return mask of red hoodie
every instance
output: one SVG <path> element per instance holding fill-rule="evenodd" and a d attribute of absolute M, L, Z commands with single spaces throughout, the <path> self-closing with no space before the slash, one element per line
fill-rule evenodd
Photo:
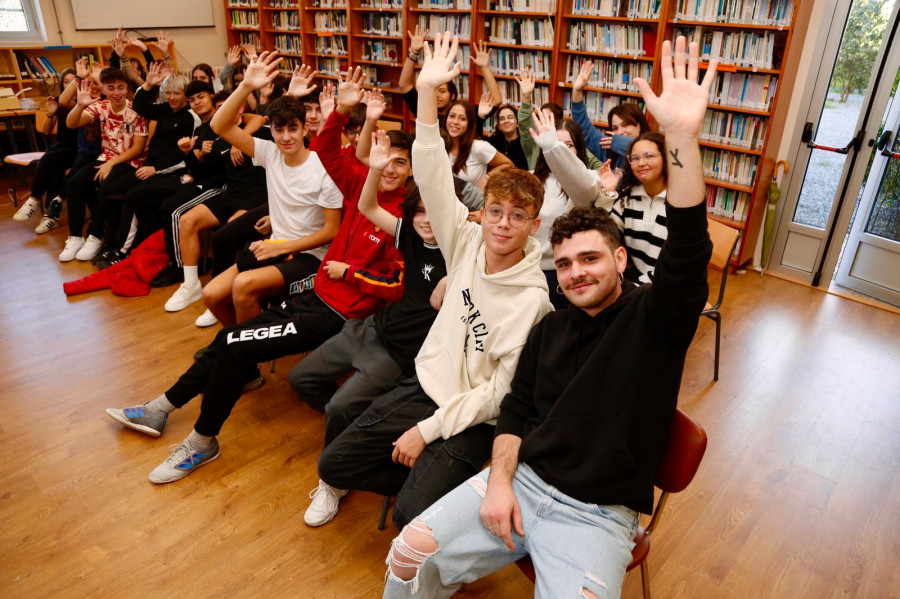
<path fill-rule="evenodd" d="M 373 224 L 358 211 L 358 203 L 368 172 L 363 163 L 347 161 L 341 151 L 341 132 L 349 118 L 334 110 L 313 140 L 310 149 L 316 152 L 328 174 L 344 195 L 341 225 L 324 258 L 315 278 L 314 290 L 323 301 L 346 318 L 362 319 L 385 307 L 386 303 L 398 301 L 402 297 L 404 264 L 402 253 L 395 248 L 391 235 Z M 405 197 L 405 186 L 390 192 L 378 192 L 378 204 L 397 217 L 401 217 L 401 204 Z M 323 266 L 331 260 L 348 263 L 350 267 L 344 279 L 331 279 Z"/>

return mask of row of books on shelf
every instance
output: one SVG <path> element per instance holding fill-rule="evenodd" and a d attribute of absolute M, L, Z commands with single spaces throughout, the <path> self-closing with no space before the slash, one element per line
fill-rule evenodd
<path fill-rule="evenodd" d="M 240 31 L 238 34 L 238 43 L 243 46 L 244 45 L 250 45 L 258 49 L 262 49 L 261 40 L 260 36 L 258 32 L 246 31 Z"/>
<path fill-rule="evenodd" d="M 643 111 L 645 108 L 643 102 L 633 98 L 622 96 L 610 95 L 599 92 L 584 91 L 584 103 L 588 116 L 595 122 L 605 122 L 609 111 L 614 107 L 628 102 L 637 103 Z M 566 90 L 563 100 L 563 109 L 567 116 L 571 116 L 572 96 L 571 90 Z"/>
<path fill-rule="evenodd" d="M 387 36 L 400 36 L 404 35 L 402 27 L 402 15 L 394 14 L 367 13 L 361 16 L 361 24 L 363 33 L 367 34 Z"/>
<path fill-rule="evenodd" d="M 234 8 L 255 9 L 259 6 L 257 0 L 229 0 L 228 5 L 229 8 Z"/>
<path fill-rule="evenodd" d="M 348 68 L 348 62 L 347 58 L 339 57 L 318 57 L 316 68 L 319 74 L 334 77 L 339 76 L 339 73 L 345 72 Z"/>
<path fill-rule="evenodd" d="M 37 79 L 58 77 L 59 73 L 48 59 L 44 56 L 29 56 L 17 50 L 14 51 L 18 65 L 21 77 Z"/>
<path fill-rule="evenodd" d="M 314 28 L 317 33 L 325 32 L 326 33 L 347 33 L 347 14 L 338 12 L 317 12 L 314 17 Z"/>
<path fill-rule="evenodd" d="M 398 44 L 391 42 L 385 42 L 381 40 L 372 40 L 366 39 L 362 40 L 361 51 L 361 59 L 364 60 L 388 63 L 399 66 L 399 61 L 400 57 Z"/>
<path fill-rule="evenodd" d="M 637 18 L 658 19 L 661 7 L 661 0 L 572 0 L 572 13 L 578 15 L 592 16 L 615 17 Z"/>
<path fill-rule="evenodd" d="M 710 104 L 764 111 L 771 109 L 777 92 L 778 79 L 777 75 L 765 74 L 737 73 L 718 72 L 711 88 L 709 100 Z"/>
<path fill-rule="evenodd" d="M 313 7 L 326 8 L 347 8 L 347 0 L 313 0 L 312 5 Z"/>
<path fill-rule="evenodd" d="M 301 54 L 301 37 L 296 35 L 284 34 L 278 34 L 273 36 L 274 48 L 281 53 L 296 54 Z"/>
<path fill-rule="evenodd" d="M 538 12 L 550 14 L 556 12 L 556 0 L 489 0 L 488 5 L 488 10 L 526 12 Z"/>
<path fill-rule="evenodd" d="M 279 68 L 282 72 L 287 73 L 292 73 L 294 70 L 302 65 L 302 60 L 298 58 L 288 57 L 283 57 L 281 63 L 279 64 Z"/>
<path fill-rule="evenodd" d="M 449 9 L 464 10 L 472 9 L 471 0 L 420 0 L 416 8 L 423 10 L 447 10 Z"/>
<path fill-rule="evenodd" d="M 493 17 L 486 25 L 489 42 L 522 45 L 541 47 L 552 47 L 554 40 L 554 28 L 552 19 L 539 19 L 508 17 Z"/>
<path fill-rule="evenodd" d="M 280 30 L 285 30 L 300 31 L 300 24 L 299 13 L 295 12 L 281 11 L 271 13 L 271 25 L 273 29 Z"/>
<path fill-rule="evenodd" d="M 538 51 L 529 51 L 501 48 L 494 48 L 491 53 L 490 62 L 490 68 L 494 74 L 509 76 L 519 76 L 522 69 L 530 67 L 536 79 L 550 79 L 551 65 L 552 60 L 550 52 Z"/>
<path fill-rule="evenodd" d="M 346 36 L 317 36 L 315 39 L 316 54 L 328 54 L 346 56 L 348 53 L 346 45 Z"/>
<path fill-rule="evenodd" d="M 522 101 L 520 88 L 517 82 L 513 80 L 499 80 L 497 82 L 505 103 L 510 103 L 516 105 L 520 105 Z M 546 85 L 536 85 L 533 92 L 532 104 L 536 106 L 539 106 L 550 101 L 550 88 Z"/>
<path fill-rule="evenodd" d="M 756 116 L 708 110 L 704 116 L 704 120 L 700 132 L 700 139 L 708 142 L 724 144 L 755 150 L 761 150 L 766 140 L 768 124 L 768 118 Z"/>
<path fill-rule="evenodd" d="M 299 7 L 297 0 L 267 0 L 269 7 L 276 8 L 285 8 L 298 9 Z"/>
<path fill-rule="evenodd" d="M 705 147 L 701 147 L 702 164 L 705 177 L 739 185 L 753 186 L 755 180 L 758 163 L 758 156 L 748 154 L 733 152 Z"/>
<path fill-rule="evenodd" d="M 673 39 L 683 35 L 690 41 L 698 42 L 701 60 L 706 62 L 716 58 L 720 64 L 724 64 L 757 69 L 771 69 L 776 68 L 775 47 L 777 32 L 771 31 L 730 31 L 712 30 L 706 27 L 677 27 Z"/>
<path fill-rule="evenodd" d="M 445 31 L 449 31 L 458 36 L 460 40 L 467 41 L 471 39 L 471 16 L 454 14 L 452 15 L 427 14 L 419 14 L 417 18 L 417 25 L 422 29 L 430 30 L 432 32 Z"/>
<path fill-rule="evenodd" d="M 654 29 L 635 25 L 623 25 L 583 22 L 571 22 L 569 26 L 566 47 L 570 50 L 637 57 L 646 56 L 654 51 L 656 43 L 656 33 Z"/>
<path fill-rule="evenodd" d="M 681 19 L 696 21 L 726 23 L 733 24 L 738 23 L 784 27 L 791 25 L 794 9 L 794 0 L 678 0 L 676 7 L 676 20 Z"/>
<path fill-rule="evenodd" d="M 721 187 L 707 186 L 706 197 L 707 212 L 715 215 L 740 221 L 746 221 L 748 209 L 751 202 L 751 194 Z"/>
<path fill-rule="evenodd" d="M 652 76 L 652 63 L 646 62 L 639 62 L 605 59 L 593 59 L 594 69 L 591 77 L 586 86 L 638 93 L 639 91 L 634 80 L 639 77 L 649 82 Z M 580 72 L 581 65 L 584 59 L 575 55 L 569 55 L 566 62 L 565 81 L 573 84 Z"/>
<path fill-rule="evenodd" d="M 258 28 L 260 24 L 259 19 L 259 15 L 257 12 L 249 10 L 231 10 L 231 25 L 237 27 L 254 27 Z"/>
<path fill-rule="evenodd" d="M 386 9 L 403 9 L 403 4 L 401 0 L 364 0 L 361 4 L 361 8 Z"/>

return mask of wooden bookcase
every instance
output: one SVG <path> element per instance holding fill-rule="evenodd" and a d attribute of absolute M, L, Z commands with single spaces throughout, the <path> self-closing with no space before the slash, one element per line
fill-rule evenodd
<path fill-rule="evenodd" d="M 60 91 L 58 74 L 67 68 L 74 67 L 76 60 L 84 56 L 91 56 L 107 65 L 113 49 L 107 44 L 87 44 L 83 45 L 50 46 L 0 47 L 0 87 L 10 87 L 17 92 L 23 89 L 30 88 L 23 96 L 42 99 L 50 95 L 58 95 Z M 55 75 L 47 68 L 45 76 L 36 77 L 27 70 L 23 70 L 17 58 L 17 54 L 29 57 L 36 62 L 41 59 L 46 59 L 51 65 Z M 136 56 L 143 60 L 139 52 L 134 48 L 129 46 L 127 51 L 129 56 Z M 162 61 L 158 50 L 151 46 L 150 50 Z M 176 54 L 172 52 L 173 62 Z"/>
<path fill-rule="evenodd" d="M 484 88 L 482 78 L 469 60 L 472 44 L 482 39 L 492 51 L 491 68 L 504 94 L 504 102 L 519 104 L 519 89 L 514 77 L 524 65 L 531 65 L 537 76 L 534 103 L 556 102 L 569 112 L 572 82 L 583 60 L 594 60 L 594 78 L 584 91 L 588 111 L 602 128 L 609 109 L 622 102 L 642 102 L 633 78 L 644 77 L 658 90 L 660 85 L 659 64 L 662 41 L 683 34 L 701 43 L 707 61 L 716 53 L 721 65 L 701 136 L 710 216 L 742 232 L 732 264 L 741 266 L 751 260 L 765 210 L 766 196 L 782 134 L 784 116 L 778 100 L 791 81 L 784 82 L 786 69 L 794 72 L 799 59 L 791 50 L 801 0 L 737 0 L 728 4 L 710 0 L 546 0 L 408 0 L 298 0 L 239 0 L 225 0 L 230 44 L 247 42 L 283 50 L 286 58 L 315 66 L 322 76 L 335 78 L 336 71 L 359 65 L 368 70 L 372 84 L 381 87 L 392 101 L 387 117 L 401 122 L 408 130 L 414 125 L 411 113 L 405 107 L 397 84 L 408 49 L 407 33 L 418 24 L 434 33 L 448 29 L 459 33 L 463 70 L 457 82 L 460 95 L 477 105 Z M 807 14 L 811 0 L 803 0 Z M 800 23 L 801 39 L 807 29 Z"/>

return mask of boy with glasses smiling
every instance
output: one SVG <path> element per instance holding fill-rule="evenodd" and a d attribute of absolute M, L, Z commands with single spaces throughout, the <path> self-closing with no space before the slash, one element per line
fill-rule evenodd
<path fill-rule="evenodd" d="M 392 519 L 400 529 L 444 494 L 479 471 L 489 456 L 500 399 L 507 393 L 521 351 L 532 326 L 551 310 L 546 280 L 540 268 L 540 244 L 531 236 L 538 228 L 544 188 L 535 176 L 515 168 L 502 169 L 490 177 L 485 190 L 485 212 L 481 225 L 468 221 L 469 210 L 457 200 L 449 158 L 438 126 L 437 89 L 459 74 L 459 67 L 448 69 L 449 34 L 445 35 L 443 60 L 432 60 L 426 46 L 425 63 L 417 79 L 418 101 L 416 140 L 413 146 L 414 176 L 449 275 L 442 307 L 415 360 L 415 375 L 402 379 L 397 388 L 375 399 L 370 407 L 324 450 L 319 462 L 319 477 L 342 496 L 346 489 L 356 489 L 397 496 Z M 456 41 L 449 56 L 456 56 Z M 368 467 L 360 469 L 362 459 Z"/>

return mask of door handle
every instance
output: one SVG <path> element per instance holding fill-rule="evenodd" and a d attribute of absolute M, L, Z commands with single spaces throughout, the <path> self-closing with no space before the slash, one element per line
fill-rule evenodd
<path fill-rule="evenodd" d="M 841 148 L 834 147 L 818 144 L 812 141 L 813 125 L 811 122 L 806 122 L 804 128 L 801 139 L 809 148 L 829 151 L 846 155 L 852 148 L 858 151 L 866 131 L 861 130 L 851 139 L 845 147 Z"/>
<path fill-rule="evenodd" d="M 893 138 L 893 132 L 889 130 L 885 130 L 878 142 L 877 149 L 883 156 L 891 158 L 900 158 L 900 153 L 890 151 L 892 136 Z"/>

